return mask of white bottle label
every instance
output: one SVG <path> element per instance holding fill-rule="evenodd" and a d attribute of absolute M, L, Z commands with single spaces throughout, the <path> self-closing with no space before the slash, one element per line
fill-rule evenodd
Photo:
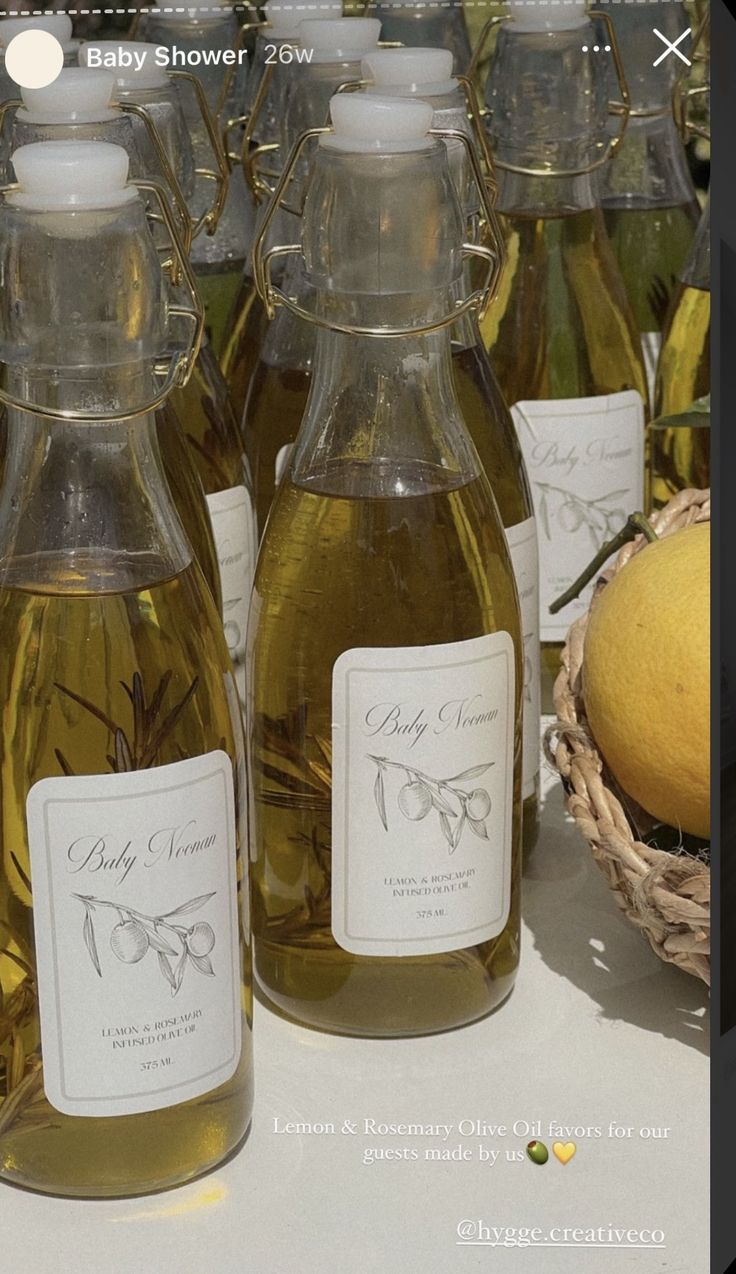
<path fill-rule="evenodd" d="M 251 498 L 245 485 L 208 495 L 207 499 L 218 558 L 223 599 L 223 620 L 225 636 L 234 667 L 236 680 L 241 701 L 245 701 L 245 666 L 247 627 L 250 600 L 255 564 L 255 527 Z"/>
<path fill-rule="evenodd" d="M 226 1082 L 234 1074 L 242 1050 L 233 780 L 231 763 L 224 751 L 215 752 L 148 770 L 93 776 L 54 777 L 39 781 L 29 791 L 27 806 L 45 1091 L 50 1104 L 65 1114 L 85 1117 L 129 1115 L 169 1107 L 207 1093 Z"/>
<path fill-rule="evenodd" d="M 569 628 L 589 605 L 593 583 L 556 615 L 549 615 L 549 605 L 570 587 L 604 542 L 621 529 L 629 514 L 643 507 L 644 451 L 644 406 L 637 391 L 625 391 L 611 395 L 569 400 L 520 401 L 511 409 L 529 475 L 539 533 L 540 571 L 541 641 L 563 641 Z"/>
<path fill-rule="evenodd" d="M 650 405 L 654 405 L 656 374 L 657 367 L 662 340 L 660 331 L 641 333 L 641 345 L 646 374 Z"/>
<path fill-rule="evenodd" d="M 354 648 L 340 655 L 333 668 L 332 928 L 335 941 L 346 950 L 360 955 L 413 956 L 466 948 L 500 934 L 508 918 L 511 886 L 515 673 L 513 644 L 509 633 L 501 632 L 460 642 L 421 647 Z"/>
<path fill-rule="evenodd" d="M 520 604 L 524 653 L 523 718 L 523 772 L 522 791 L 523 799 L 533 795 L 540 766 L 540 733 L 541 709 L 539 614 L 539 558 L 536 520 L 532 517 L 506 530 L 506 536 L 515 575 Z"/>
<path fill-rule="evenodd" d="M 288 464 L 293 445 L 292 443 L 282 446 L 277 453 L 275 463 L 275 486 L 278 487 L 284 472 Z"/>

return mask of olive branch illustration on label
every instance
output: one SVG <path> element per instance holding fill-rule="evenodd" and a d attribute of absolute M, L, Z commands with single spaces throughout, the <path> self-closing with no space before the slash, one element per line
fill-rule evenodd
<path fill-rule="evenodd" d="M 149 916 L 121 904 L 75 893 L 71 895 L 82 903 L 85 909 L 82 935 L 93 965 L 99 977 L 103 977 L 96 937 L 93 915 L 98 908 L 110 908 L 118 913 L 118 922 L 112 930 L 109 939 L 112 952 L 119 961 L 128 964 L 138 963 L 150 950 L 156 953 L 161 974 L 170 987 L 172 996 L 178 994 L 188 964 L 205 976 L 215 976 L 209 954 L 215 946 L 215 935 L 211 925 L 204 921 L 197 921 L 190 927 L 176 923 L 177 918 L 193 913 L 215 896 L 214 892 L 193 898 L 171 911 L 160 915 Z"/>
<path fill-rule="evenodd" d="M 458 846 L 466 824 L 474 835 L 483 840 L 489 839 L 485 821 L 492 808 L 491 796 L 485 788 L 477 787 L 468 792 L 454 785 L 478 779 L 496 763 L 490 762 L 472 767 L 447 779 L 434 779 L 413 767 L 381 757 L 367 754 L 377 767 L 374 789 L 374 799 L 384 829 L 388 831 L 385 776 L 386 771 L 392 769 L 402 771 L 407 778 L 397 795 L 398 807 L 404 818 L 413 821 L 423 820 L 433 809 L 438 815 L 440 827 L 449 847 L 452 854 Z"/>
<path fill-rule="evenodd" d="M 555 516 L 558 525 L 563 532 L 574 534 L 583 526 L 588 530 L 594 551 L 599 549 L 605 541 L 618 531 L 626 520 L 626 512 L 618 507 L 606 507 L 613 501 L 627 497 L 630 492 L 626 489 L 615 490 L 586 501 L 574 492 L 535 479 L 535 485 L 540 491 L 539 514 L 547 540 L 552 540 L 550 521 L 550 495 L 554 493 L 563 497 L 557 508 Z"/>

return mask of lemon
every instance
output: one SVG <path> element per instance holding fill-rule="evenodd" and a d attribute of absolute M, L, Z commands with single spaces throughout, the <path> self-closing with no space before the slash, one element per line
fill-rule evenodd
<path fill-rule="evenodd" d="M 583 673 L 586 712 L 596 744 L 620 786 L 656 819 L 703 839 L 710 834 L 709 701 L 710 697 L 709 628 L 709 524 L 702 522 L 645 546 L 609 583 L 594 602 L 585 638 Z"/>

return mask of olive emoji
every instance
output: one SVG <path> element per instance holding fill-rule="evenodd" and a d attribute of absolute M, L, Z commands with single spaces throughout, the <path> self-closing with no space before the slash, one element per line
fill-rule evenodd
<path fill-rule="evenodd" d="M 526 1152 L 529 1159 L 536 1164 L 541 1165 L 545 1164 L 548 1160 L 549 1154 L 547 1147 L 543 1142 L 537 1140 L 533 1140 L 526 1146 Z"/>

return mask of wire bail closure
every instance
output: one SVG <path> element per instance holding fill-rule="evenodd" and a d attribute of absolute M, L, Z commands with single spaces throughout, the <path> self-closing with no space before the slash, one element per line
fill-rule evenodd
<path fill-rule="evenodd" d="M 282 306 L 298 317 L 321 328 L 352 335 L 382 338 L 394 338 L 427 334 L 455 324 L 463 316 L 472 312 L 480 314 L 484 313 L 497 288 L 505 259 L 502 235 L 474 145 L 466 132 L 454 129 L 430 129 L 427 136 L 444 141 L 456 141 L 464 146 L 479 193 L 483 212 L 494 238 L 494 251 L 480 244 L 462 243 L 462 257 L 482 260 L 487 267 L 484 282 L 467 297 L 456 302 L 452 310 L 440 318 L 420 325 L 395 327 L 360 326 L 327 320 L 302 306 L 274 283 L 271 274 L 274 260 L 303 252 L 300 244 L 278 245 L 266 251 L 265 247 L 270 227 L 304 149 L 311 140 L 334 133 L 333 127 L 324 126 L 306 130 L 293 146 L 269 203 L 253 247 L 253 274 L 255 285 L 269 319 L 273 318 L 277 307 Z"/>
<path fill-rule="evenodd" d="M 166 72 L 170 79 L 187 83 L 192 89 L 208 140 L 214 162 L 214 168 L 195 168 L 195 175 L 215 183 L 215 192 L 210 207 L 196 219 L 192 219 L 191 237 L 195 239 L 204 228 L 209 236 L 214 235 L 225 205 L 228 191 L 230 170 L 221 138 L 199 77 L 189 72 L 172 70 Z"/>
<path fill-rule="evenodd" d="M 214 113 L 220 132 L 223 148 L 230 170 L 242 163 L 242 144 L 239 150 L 231 149 L 230 133 L 246 125 L 249 117 L 249 112 L 236 116 L 230 116 L 223 118 L 228 99 L 236 74 L 236 68 L 239 64 L 237 57 L 245 47 L 246 37 L 252 32 L 257 32 L 268 25 L 265 21 L 255 19 L 244 22 L 239 28 L 237 35 L 230 48 L 236 53 L 236 62 L 226 68 Z"/>
<path fill-rule="evenodd" d="M 173 350 L 168 357 L 160 360 L 154 365 L 153 376 L 163 380 L 154 396 L 144 404 L 128 410 L 102 411 L 98 409 L 70 408 L 56 408 L 23 400 L 12 394 L 0 383 L 0 403 L 7 407 L 60 420 L 94 420 L 102 423 L 127 421 L 157 410 L 175 388 L 183 387 L 189 379 L 198 355 L 204 331 L 204 310 L 188 259 L 183 249 L 166 190 L 160 183 L 149 180 L 133 180 L 126 184 L 154 198 L 159 207 L 161 220 L 170 235 L 173 267 L 162 266 L 176 287 L 184 285 L 190 304 L 167 305 L 168 316 L 185 321 L 192 329 L 184 349 Z M 7 183 L 0 186 L 0 199 L 20 189 L 19 183 Z M 150 212 L 146 210 L 147 218 L 152 219 Z M 0 363 L 3 370 L 8 365 Z"/>
<path fill-rule="evenodd" d="M 622 144 L 631 114 L 630 96 L 623 63 L 613 24 L 609 15 L 599 10 L 590 9 L 587 14 L 588 18 L 600 21 L 605 26 L 607 42 L 611 52 L 620 95 L 620 101 L 608 101 L 608 115 L 620 121 L 617 133 L 605 141 L 597 144 L 602 147 L 601 154 L 587 165 L 571 169 L 534 168 L 513 164 L 495 157 L 495 168 L 524 176 L 571 178 L 588 174 L 604 166 L 611 160 Z M 475 78 L 491 33 L 502 23 L 510 21 L 508 14 L 491 17 L 483 28 L 471 59 L 468 75 L 471 79 Z M 488 112 L 481 109 L 481 118 L 486 119 Z"/>
<path fill-rule="evenodd" d="M 265 155 L 281 149 L 279 143 L 266 143 L 253 145 L 255 130 L 268 97 L 277 64 L 271 62 L 262 67 L 261 74 L 250 111 L 244 117 L 244 128 L 239 158 L 243 169 L 245 180 L 256 202 L 260 204 L 273 195 L 279 175 L 278 171 L 260 170 L 260 159 Z M 270 185 L 267 178 L 273 179 L 274 184 Z"/>

